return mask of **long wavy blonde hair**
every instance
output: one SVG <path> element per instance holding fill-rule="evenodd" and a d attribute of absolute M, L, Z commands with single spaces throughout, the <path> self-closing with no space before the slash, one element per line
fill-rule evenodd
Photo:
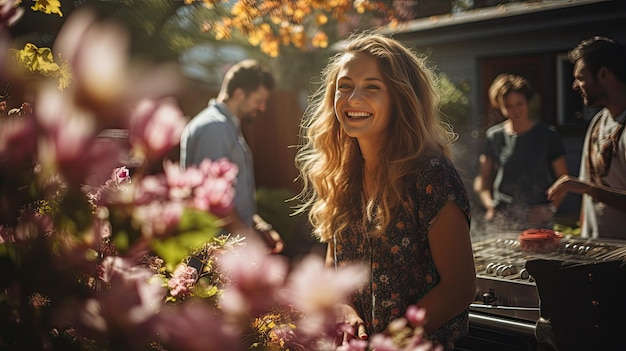
<path fill-rule="evenodd" d="M 402 178 L 415 171 L 415 160 L 426 154 L 443 154 L 450 157 L 448 146 L 456 137 L 449 124 L 442 122 L 438 109 L 438 99 L 433 72 L 427 66 L 424 58 L 394 39 L 375 33 L 365 33 L 352 34 L 343 50 L 331 58 L 327 66 L 322 71 L 322 86 L 311 96 L 301 124 L 301 142 L 295 158 L 304 189 L 297 197 L 302 202 L 295 213 L 307 212 L 315 235 L 321 242 L 327 242 L 336 234 L 340 234 L 350 223 L 373 223 L 372 236 L 383 233 L 398 210 L 402 207 L 412 215 L 412 204 L 406 197 L 406 185 Z M 336 82 L 342 56 L 348 53 L 363 53 L 377 59 L 387 86 L 390 90 L 393 108 L 388 140 L 379 152 L 379 157 L 384 163 L 377 166 L 371 175 L 374 185 L 370 198 L 365 201 L 362 194 L 363 162 L 357 140 L 347 135 L 337 120 L 334 109 Z"/>

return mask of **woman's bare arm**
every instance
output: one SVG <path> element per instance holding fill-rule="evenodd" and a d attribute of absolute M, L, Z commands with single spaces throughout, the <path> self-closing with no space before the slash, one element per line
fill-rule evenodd
<path fill-rule="evenodd" d="M 428 236 L 431 253 L 436 267 L 441 279 L 439 284 L 417 302 L 418 306 L 426 309 L 427 317 L 425 328 L 428 333 L 437 329 L 464 310 L 474 300 L 476 292 L 476 276 L 468 222 L 465 214 L 456 204 L 449 202 L 441 210 L 429 229 Z"/>

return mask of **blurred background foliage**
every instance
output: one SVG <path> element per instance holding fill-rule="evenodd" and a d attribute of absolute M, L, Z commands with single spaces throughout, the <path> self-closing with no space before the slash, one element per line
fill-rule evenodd
<path fill-rule="evenodd" d="M 22 49 L 29 42 L 40 48 L 53 48 L 54 42 L 65 20 L 81 7 L 91 7 L 102 18 L 117 22 L 126 27 L 131 35 L 131 55 L 136 58 L 159 62 L 177 62 L 183 74 L 200 85 L 195 98 L 202 100 L 197 106 L 204 106 L 209 91 L 217 90 L 226 66 L 248 56 L 264 63 L 275 73 L 279 90 L 293 92 L 303 109 L 306 104 L 306 97 L 318 87 L 320 72 L 341 41 L 352 31 L 385 28 L 392 31 L 408 21 L 420 18 L 431 18 L 435 21 L 438 16 L 449 16 L 479 8 L 520 1 L 474 0 L 299 0 L 278 0 L 272 1 L 234 0 L 58 0 L 59 12 L 47 14 L 41 11 L 33 11 L 26 2 L 21 3 L 26 9 L 23 17 L 10 30 L 16 49 Z M 472 127 L 465 125 L 470 108 L 469 95 L 472 88 L 466 81 L 452 82 L 444 72 L 437 72 L 441 98 L 441 111 L 445 119 L 459 132 Z M 290 205 L 284 201 L 293 195 L 289 190 L 265 188 L 258 192 L 259 212 L 285 234 L 304 229 L 297 219 L 289 217 Z M 299 115 L 293 115 L 294 123 L 298 123 Z"/>
<path fill-rule="evenodd" d="M 316 76 L 333 50 L 333 45 L 345 38 L 348 33 L 358 30 L 387 27 L 393 28 L 407 21 L 418 18 L 446 16 L 478 8 L 519 1 L 487 0 L 311 0 L 292 1 L 288 0 L 260 1 L 240 0 L 58 0 L 61 15 L 28 10 L 23 17 L 10 31 L 15 40 L 15 48 L 22 48 L 28 41 L 39 47 L 51 47 L 64 21 L 79 7 L 93 7 L 101 16 L 123 23 L 132 33 L 132 54 L 156 61 L 177 61 L 192 49 L 201 46 L 210 46 L 214 54 L 219 52 L 222 46 L 237 46 L 245 56 L 260 59 L 275 68 L 279 68 L 278 87 L 293 90 L 306 89 L 312 76 Z M 210 72 L 221 65 L 220 58 L 210 54 L 204 56 L 204 65 Z M 41 0 L 33 0 L 37 2 L 54 3 Z"/>

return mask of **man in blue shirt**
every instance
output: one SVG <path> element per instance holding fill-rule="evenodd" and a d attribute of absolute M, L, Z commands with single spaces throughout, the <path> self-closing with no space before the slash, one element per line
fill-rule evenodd
<path fill-rule="evenodd" d="M 181 135 L 180 152 L 180 164 L 182 168 L 200 164 L 205 159 L 217 160 L 224 157 L 238 166 L 239 170 L 235 187 L 234 209 L 225 228 L 229 232 L 241 235 L 253 240 L 260 236 L 274 253 L 281 252 L 284 244 L 277 232 L 256 213 L 255 184 L 252 153 L 241 132 L 241 122 L 253 118 L 259 113 L 265 110 L 267 101 L 274 86 L 274 80 L 271 74 L 256 61 L 248 59 L 237 63 L 227 71 L 217 98 L 210 101 L 208 106 L 189 122 Z"/>

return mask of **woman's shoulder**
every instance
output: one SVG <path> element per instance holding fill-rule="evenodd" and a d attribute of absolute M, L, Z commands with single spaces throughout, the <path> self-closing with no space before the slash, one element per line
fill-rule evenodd
<path fill-rule="evenodd" d="M 447 179 L 459 177 L 456 167 L 451 159 L 441 153 L 435 153 L 433 154 L 427 154 L 416 159 L 414 167 L 415 173 L 418 178 L 425 178 L 443 181 Z"/>
<path fill-rule="evenodd" d="M 436 216 L 436 213 L 449 201 L 453 201 L 466 213 L 469 219 L 470 208 L 468 195 L 461 177 L 451 159 L 442 154 L 434 154 L 421 157 L 416 166 L 416 172 L 415 181 L 413 184 L 413 193 L 417 195 L 422 201 L 419 202 L 425 216 Z"/>
<path fill-rule="evenodd" d="M 448 157 L 442 153 L 428 153 L 421 156 L 415 160 L 415 164 L 421 168 L 426 167 L 426 168 L 435 169 L 444 167 L 446 168 L 450 167 L 454 167 L 452 160 Z"/>

